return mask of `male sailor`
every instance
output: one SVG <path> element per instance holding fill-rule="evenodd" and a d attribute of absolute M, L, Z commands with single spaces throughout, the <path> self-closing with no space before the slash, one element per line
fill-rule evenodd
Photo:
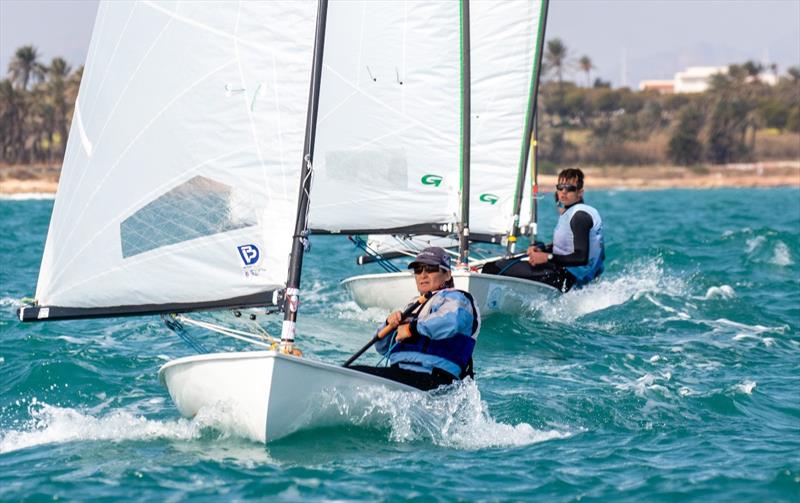
<path fill-rule="evenodd" d="M 350 368 L 407 384 L 422 390 L 430 390 L 473 375 L 472 368 L 472 356 L 480 326 L 479 312 L 470 294 L 454 288 L 451 271 L 451 260 L 446 251 L 439 247 L 430 247 L 421 251 L 408 266 L 413 272 L 420 297 L 408 305 L 405 312 L 410 314 L 404 317 L 404 312 L 397 311 L 390 314 L 378 334 L 387 334 L 375 343 L 376 351 L 388 357 L 389 367 L 375 367 L 355 365 Z"/>
<path fill-rule="evenodd" d="M 553 242 L 541 248 L 534 246 L 528 247 L 528 261 L 521 261 L 513 259 L 499 261 L 487 264 L 483 268 L 483 273 L 517 277 L 549 284 L 565 292 L 576 286 L 583 286 L 597 277 L 602 273 L 604 260 L 604 242 L 602 221 L 596 209 L 584 203 L 584 173 L 579 169 L 564 169 L 559 174 L 555 194 L 560 216 L 554 232 Z"/>

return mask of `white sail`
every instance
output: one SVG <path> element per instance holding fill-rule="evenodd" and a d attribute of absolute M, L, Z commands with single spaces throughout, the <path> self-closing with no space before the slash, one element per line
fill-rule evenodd
<path fill-rule="evenodd" d="M 472 0 L 470 4 L 471 72 L 471 181 L 469 225 L 472 234 L 506 235 L 512 228 L 514 211 L 513 204 L 525 134 L 526 116 L 529 112 L 534 67 L 538 51 L 539 30 L 543 30 L 542 19 L 545 3 L 541 0 L 506 0 L 499 2 L 488 0 Z"/>
<path fill-rule="evenodd" d="M 98 307 L 207 302 L 257 294 L 285 284 L 295 216 L 307 110 L 317 3 L 287 0 L 258 2 L 159 1 L 131 2 L 105 2 L 100 5 L 77 103 L 35 296 L 40 306 Z"/>
<path fill-rule="evenodd" d="M 315 174 L 311 199 L 310 228 L 334 232 L 342 230 L 383 230 L 423 223 L 453 223 L 457 221 L 460 160 L 461 83 L 459 2 L 391 1 L 339 1 L 329 4 L 325 53 L 315 151 Z"/>

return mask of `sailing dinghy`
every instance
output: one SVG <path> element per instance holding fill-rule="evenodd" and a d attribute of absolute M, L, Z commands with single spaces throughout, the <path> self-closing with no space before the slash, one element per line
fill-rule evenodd
<path fill-rule="evenodd" d="M 280 343 L 270 345 L 245 337 L 263 351 L 200 354 L 169 361 L 158 373 L 181 414 L 190 417 L 223 406 L 231 428 L 259 441 L 271 441 L 301 429 L 348 422 L 367 408 L 374 390 L 422 393 L 402 384 L 332 364 L 299 357 L 294 344 L 303 254 L 308 244 L 308 213 L 316 143 L 325 167 L 320 178 L 341 182 L 353 194 L 367 194 L 375 177 L 368 162 L 375 159 L 385 180 L 396 181 L 396 167 L 415 154 L 415 140 L 427 154 L 440 139 L 412 122 L 390 150 L 366 149 L 371 131 L 390 115 L 418 114 L 433 103 L 420 101 L 422 87 L 436 87 L 446 110 L 434 126 L 458 129 L 462 49 L 468 39 L 458 17 L 468 18 L 468 3 L 438 2 L 407 5 L 399 2 L 288 2 L 104 2 L 99 6 L 39 275 L 35 304 L 18 309 L 21 321 L 34 321 L 179 313 L 166 321 L 175 331 L 188 312 L 253 308 L 284 311 Z M 376 99 L 387 104 L 386 113 L 367 124 L 350 124 L 346 116 Z M 328 212 L 324 224 L 330 229 L 349 228 L 364 212 L 348 209 Z M 440 196 L 441 210 L 429 220 L 404 219 L 400 225 L 447 226 L 449 215 Z M 396 222 L 391 211 L 375 211 L 374 225 L 384 228 Z M 448 144 L 431 163 L 452 165 L 452 148 Z M 204 323 L 216 331 L 241 338 L 235 331 Z M 322 194 L 321 200 L 334 204 L 337 194 Z M 363 51 L 340 53 L 346 47 L 361 47 Z"/>
<path fill-rule="evenodd" d="M 472 0 L 470 4 L 470 56 L 471 146 L 466 163 L 462 156 L 461 172 L 462 186 L 451 186 L 452 195 L 461 199 L 461 212 L 458 220 L 450 225 L 462 238 L 466 232 L 470 241 L 505 244 L 509 256 L 513 254 L 521 226 L 535 233 L 535 215 L 531 223 L 530 207 L 522 204 L 524 198 L 536 199 L 537 188 L 526 181 L 534 179 L 527 168 L 535 115 L 548 0 L 496 2 Z M 511 277 L 480 274 L 480 269 L 487 260 L 471 260 L 468 251 L 469 241 L 462 240 L 459 253 L 461 261 L 470 265 L 453 272 L 456 287 L 472 294 L 483 316 L 499 313 L 520 313 L 532 304 L 554 298 L 561 292 L 550 285 Z M 342 284 L 360 307 L 390 309 L 416 294 L 413 276 L 407 270 L 395 272 L 361 275 L 345 279 Z M 385 208 L 394 206 L 398 213 L 416 210 L 407 201 L 396 197 L 381 206 Z M 419 248 L 412 239 L 401 239 L 408 247 L 406 253 L 413 256 Z M 379 251 L 382 258 L 398 257 L 402 252 L 394 249 L 384 255 Z M 368 229 L 374 233 L 395 234 L 389 229 Z M 316 199 L 312 204 L 312 228 L 317 204 Z M 414 229 L 404 229 L 404 233 L 413 234 Z"/>

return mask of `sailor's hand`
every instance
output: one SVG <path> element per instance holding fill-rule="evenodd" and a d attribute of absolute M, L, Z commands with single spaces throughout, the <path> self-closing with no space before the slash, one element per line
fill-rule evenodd
<path fill-rule="evenodd" d="M 539 265 L 548 262 L 548 254 L 543 252 L 537 252 L 529 253 L 529 263 L 533 266 Z"/>
<path fill-rule="evenodd" d="M 398 327 L 395 339 L 398 341 L 402 341 L 407 339 L 412 336 L 409 324 L 403 324 Z"/>
<path fill-rule="evenodd" d="M 395 327 L 399 325 L 402 320 L 402 312 L 400 311 L 395 311 L 388 316 L 386 320 L 387 325 L 390 326 Z"/>
<path fill-rule="evenodd" d="M 540 250 L 537 246 L 533 245 L 530 245 L 527 250 L 527 253 L 529 256 L 535 252 L 540 252 L 543 250 Z"/>

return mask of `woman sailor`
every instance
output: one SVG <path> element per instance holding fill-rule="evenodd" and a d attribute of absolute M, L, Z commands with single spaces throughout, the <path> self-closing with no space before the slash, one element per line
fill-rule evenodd
<path fill-rule="evenodd" d="M 351 366 L 350 368 L 407 384 L 423 390 L 429 390 L 472 375 L 472 355 L 476 342 L 480 324 L 479 312 L 470 294 L 453 288 L 450 257 L 441 247 L 429 247 L 420 252 L 409 265 L 409 269 L 413 269 L 417 288 L 421 297 L 406 308 L 419 304 L 406 319 L 402 311 L 391 313 L 378 333 L 384 332 L 388 334 L 377 341 L 375 347 L 378 352 L 388 357 L 390 367 Z"/>

